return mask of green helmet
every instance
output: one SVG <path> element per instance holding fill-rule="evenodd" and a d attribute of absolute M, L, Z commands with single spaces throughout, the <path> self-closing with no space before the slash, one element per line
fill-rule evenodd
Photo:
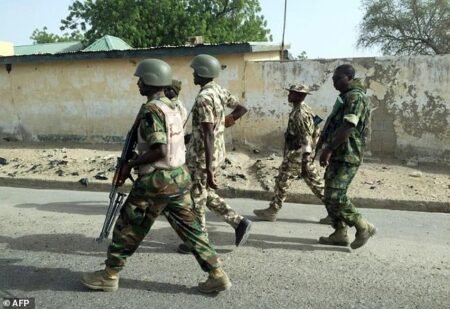
<path fill-rule="evenodd" d="M 194 70 L 194 71 L 198 76 L 206 78 L 215 78 L 219 76 L 219 73 L 221 69 L 221 65 L 218 60 L 214 57 L 206 54 L 200 54 L 196 56 L 195 56 L 192 61 L 191 66 Z"/>
<path fill-rule="evenodd" d="M 172 85 L 172 71 L 170 65 L 163 61 L 158 59 L 146 59 L 139 63 L 137 67 L 134 75 L 142 79 L 145 85 L 150 86 L 158 86 L 163 87 Z"/>

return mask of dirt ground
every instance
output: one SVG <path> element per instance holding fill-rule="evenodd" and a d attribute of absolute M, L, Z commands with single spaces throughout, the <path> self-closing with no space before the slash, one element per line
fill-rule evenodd
<path fill-rule="evenodd" d="M 0 142 L 0 177 L 5 178 L 55 180 L 81 182 L 88 186 L 91 182 L 100 182 L 109 183 L 112 179 L 115 169 L 116 157 L 120 155 L 121 145 L 76 145 L 71 147 L 58 145 L 32 144 L 25 144 L 18 142 Z M 367 158 L 353 182 L 349 192 L 350 196 L 355 196 L 367 198 L 394 200 L 429 201 L 450 202 L 450 167 L 444 166 L 424 165 L 414 161 L 405 162 L 373 158 Z M 221 187 L 269 191 L 273 189 L 274 179 L 282 158 L 281 153 L 264 153 L 257 150 L 250 152 L 228 150 L 227 159 L 219 175 L 219 183 Z M 301 179 L 295 179 L 290 192 L 303 193 L 308 193 L 309 189 Z"/>

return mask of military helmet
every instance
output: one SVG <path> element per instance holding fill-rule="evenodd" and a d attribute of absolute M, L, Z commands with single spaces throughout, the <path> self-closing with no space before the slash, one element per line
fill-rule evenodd
<path fill-rule="evenodd" d="M 191 66 L 194 70 L 195 73 L 199 76 L 205 78 L 215 78 L 219 76 L 219 73 L 221 69 L 221 65 L 218 60 L 214 57 L 210 55 L 204 54 L 200 54 L 196 56 L 195 56 L 192 61 Z"/>
<path fill-rule="evenodd" d="M 148 86 L 157 86 L 161 87 L 170 86 L 172 83 L 172 71 L 170 65 L 163 61 L 158 59 L 146 59 L 139 63 L 137 67 L 134 75 L 142 79 L 143 83 Z"/>

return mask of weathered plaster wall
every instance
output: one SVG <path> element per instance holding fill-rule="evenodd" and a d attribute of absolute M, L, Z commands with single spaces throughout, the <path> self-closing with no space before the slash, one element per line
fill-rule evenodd
<path fill-rule="evenodd" d="M 331 76 L 335 66 L 344 63 L 352 63 L 368 88 L 368 93 L 374 106 L 370 150 L 376 154 L 391 156 L 396 155 L 417 156 L 421 161 L 450 162 L 450 55 L 432 57 L 370 58 L 330 60 L 314 60 L 281 62 L 277 61 L 253 62 L 261 57 L 271 59 L 269 54 L 261 53 L 260 55 L 244 54 L 235 54 L 218 57 L 227 66 L 217 81 L 242 99 L 249 109 L 249 113 L 233 128 L 228 129 L 227 141 L 259 148 L 281 148 L 289 109 L 284 88 L 294 82 L 303 82 L 317 90 L 306 100 L 324 120 L 331 109 L 337 94 L 332 85 Z M 64 61 L 30 64 L 13 64 L 9 74 L 3 66 L 0 71 L 0 138 L 12 135 L 26 141 L 118 142 L 123 139 L 140 105 L 144 100 L 138 93 L 136 84 L 137 80 L 133 75 L 136 64 L 142 59 L 104 59 L 106 60 Z M 189 110 L 199 89 L 192 82 L 191 57 L 172 57 L 165 60 L 172 65 L 174 77 L 183 80 L 181 97 Z"/>
<path fill-rule="evenodd" d="M 136 65 L 141 59 L 122 59 L 118 60 L 106 59 L 101 61 L 94 60 L 29 64 L 13 64 L 9 75 L 4 66 L 0 72 L 0 104 L 2 108 L 0 115 L 0 138 L 12 135 L 21 140 L 30 141 L 119 142 L 125 135 L 144 99 L 138 94 L 137 78 L 133 76 Z M 218 57 L 221 62 L 227 65 L 218 81 L 239 96 L 244 92 L 243 84 L 244 66 L 243 54 Z M 164 58 L 172 67 L 175 77 L 183 81 L 182 97 L 189 109 L 198 91 L 198 86 L 193 85 L 192 69 L 190 67 L 191 57 Z"/>
<path fill-rule="evenodd" d="M 368 87 L 367 92 L 373 105 L 372 134 L 370 149 L 374 154 L 416 157 L 423 161 L 437 161 L 450 163 L 450 55 L 431 57 L 424 56 L 412 57 L 393 57 L 328 60 L 315 60 L 280 62 L 255 62 L 246 64 L 245 79 L 245 91 L 246 103 L 250 110 L 248 114 L 233 131 L 233 141 L 257 146 L 262 144 L 266 147 L 282 147 L 282 134 L 286 124 L 289 107 L 287 101 L 287 92 L 283 89 L 291 83 L 300 82 L 308 84 L 316 90 L 313 95 L 307 97 L 308 103 L 324 120 L 333 106 L 337 93 L 332 84 L 331 78 L 334 68 L 343 63 L 352 63 L 355 67 L 358 75 Z"/>

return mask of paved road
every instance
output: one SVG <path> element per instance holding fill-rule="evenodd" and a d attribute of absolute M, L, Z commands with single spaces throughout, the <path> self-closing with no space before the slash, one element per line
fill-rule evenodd
<path fill-rule="evenodd" d="M 157 220 L 152 231 L 136 254 L 131 258 L 121 277 L 121 288 L 115 293 L 89 292 L 80 285 L 79 279 L 82 272 L 100 269 L 105 257 L 106 244 L 98 245 L 93 240 L 99 232 L 107 205 L 107 193 L 24 189 L 0 187 L 0 298 L 14 296 L 35 297 L 38 308 L 277 308 L 450 308 L 450 214 L 409 212 L 368 209 L 361 210 L 379 229 L 377 236 L 361 249 L 352 252 L 348 249 L 317 245 L 317 237 L 330 234 L 332 228 L 315 223 L 325 213 L 322 207 L 314 205 L 286 204 L 276 223 L 262 222 L 255 223 L 247 246 L 237 249 L 233 248 L 234 234 L 231 228 L 210 213 L 208 219 L 210 236 L 222 257 L 233 284 L 232 289 L 216 296 L 204 296 L 196 291 L 196 283 L 206 277 L 191 256 L 178 255 L 175 250 L 179 241 L 163 217 Z M 240 212 L 252 218 L 252 209 L 265 207 L 267 203 L 252 200 L 236 199 L 228 202 Z"/>

